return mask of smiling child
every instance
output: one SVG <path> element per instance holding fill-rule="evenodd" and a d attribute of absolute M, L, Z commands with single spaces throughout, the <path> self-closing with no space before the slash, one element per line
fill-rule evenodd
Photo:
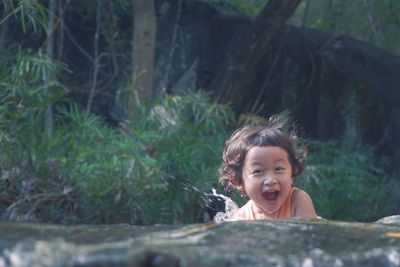
<path fill-rule="evenodd" d="M 267 125 L 249 125 L 235 131 L 232 136 L 226 143 L 223 154 L 223 161 L 219 171 L 220 173 L 220 182 L 231 188 L 237 189 L 244 195 L 248 196 L 250 199 L 245 205 L 235 211 L 230 220 L 251 220 L 302 217 L 318 218 L 317 216 L 310 196 L 304 191 L 293 186 L 293 179 L 301 173 L 304 167 L 304 157 L 300 150 L 296 152 L 295 145 L 295 135 L 284 132 L 282 123 L 271 122 Z"/>

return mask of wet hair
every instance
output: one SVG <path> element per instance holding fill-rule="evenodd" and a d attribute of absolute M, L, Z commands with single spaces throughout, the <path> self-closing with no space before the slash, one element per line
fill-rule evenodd
<path fill-rule="evenodd" d="M 226 142 L 223 153 L 223 158 L 222 163 L 219 169 L 219 182 L 230 189 L 236 189 L 245 194 L 242 185 L 243 183 L 242 176 L 244 161 L 248 151 L 254 147 L 260 147 L 273 146 L 282 148 L 287 152 L 290 163 L 292 167 L 292 177 L 297 177 L 303 171 L 304 167 L 305 151 L 301 149 L 296 149 L 297 141 L 297 137 L 294 130 L 290 132 L 284 130 L 286 122 L 281 123 L 271 119 L 263 125 L 261 124 L 255 125 L 257 124 L 248 125 L 236 130 Z"/>

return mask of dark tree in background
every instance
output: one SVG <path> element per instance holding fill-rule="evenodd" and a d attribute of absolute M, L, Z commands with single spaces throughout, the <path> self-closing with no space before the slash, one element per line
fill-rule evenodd
<path fill-rule="evenodd" d="M 134 20 L 132 60 L 133 70 L 133 77 L 135 81 L 135 87 L 138 92 L 140 99 L 147 100 L 153 96 L 153 79 L 155 55 L 156 37 L 157 29 L 154 2 L 154 0 L 133 0 L 133 4 Z"/>
<path fill-rule="evenodd" d="M 217 94 L 218 99 L 224 102 L 238 102 L 241 93 L 246 87 L 246 82 L 251 75 L 260 59 L 265 53 L 270 43 L 276 35 L 293 13 L 301 0 L 270 0 L 258 15 L 248 30 L 235 36 L 232 42 L 229 54 L 225 63 L 223 64 L 211 86 L 211 90 Z"/>

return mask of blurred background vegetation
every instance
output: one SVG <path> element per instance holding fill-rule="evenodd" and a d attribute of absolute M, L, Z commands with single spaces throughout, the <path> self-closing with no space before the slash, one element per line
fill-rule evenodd
<path fill-rule="evenodd" d="M 159 93 L 150 101 L 142 101 L 135 83 L 128 74 L 111 84 L 112 92 L 127 90 L 131 92 L 129 103 L 130 116 L 120 116 L 116 124 L 95 111 L 96 103 L 82 103 L 71 96 L 71 88 L 64 83 L 65 75 L 70 72 L 69 67 L 49 46 L 52 26 L 58 23 L 49 5 L 55 1 L 15 1 L 5 0 L 2 4 L 1 37 L 0 54 L 1 60 L 0 73 L 0 215 L 2 220 L 31 221 L 70 224 L 82 223 L 103 224 L 127 222 L 132 224 L 189 223 L 209 221 L 204 200 L 214 187 L 243 204 L 240 197 L 217 186 L 217 169 L 220 163 L 224 142 L 240 123 L 229 105 L 217 103 L 211 94 L 197 88 L 172 93 L 164 91 Z M 328 219 L 370 221 L 398 212 L 399 186 L 382 167 L 385 159 L 375 159 L 367 149 L 349 151 L 338 142 L 304 139 L 309 152 L 307 167 L 298 184 L 312 195 L 318 215 Z M 348 34 L 399 55 L 399 35 L 400 3 L 396 1 L 318 1 L 302 1 L 289 23 Z M 267 0 L 206 0 L 228 11 L 238 11 L 254 17 L 263 7 Z M 96 17 L 96 1 L 74 3 L 90 19 Z M 7 25 L 12 18 L 23 30 L 11 32 Z M 120 8 L 120 13 L 107 14 L 109 24 L 125 13 Z M 93 60 L 102 57 L 112 61 L 112 55 L 93 52 Z M 129 6 L 128 1 L 116 0 L 114 5 Z M 60 13 L 72 1 L 61 1 Z M 90 87 L 96 82 L 94 63 Z M 123 39 L 116 39 L 117 46 L 130 41 Z M 119 33 L 103 32 L 106 37 Z"/>
<path fill-rule="evenodd" d="M 325 1 L 311 0 L 301 1 L 295 12 L 291 17 L 289 21 L 290 24 L 338 33 L 345 34 L 382 48 L 398 55 L 400 54 L 400 46 L 398 45 L 400 37 L 398 33 L 400 22 L 400 2 L 393 0 L 380 0 L 376 1 L 362 0 L 347 1 L 343 0 L 329 0 Z M 203 0 L 207 2 L 228 10 L 239 12 L 255 17 L 269 0 Z"/>

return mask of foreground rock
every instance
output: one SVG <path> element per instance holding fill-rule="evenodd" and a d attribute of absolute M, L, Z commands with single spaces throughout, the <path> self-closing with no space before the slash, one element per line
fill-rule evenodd
<path fill-rule="evenodd" d="M 400 224 L 391 224 L 353 223 L 318 220 L 294 219 L 290 220 L 235 222 L 217 224 L 202 224 L 178 226 L 143 226 L 121 225 L 97 226 L 68 226 L 4 222 L 0 223 L 0 266 L 174 266 L 334 266 L 400 266 Z"/>

